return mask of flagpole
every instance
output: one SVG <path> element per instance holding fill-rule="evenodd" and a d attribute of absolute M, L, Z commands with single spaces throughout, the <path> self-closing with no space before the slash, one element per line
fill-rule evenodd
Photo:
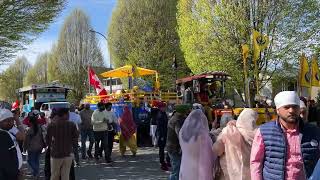
<path fill-rule="evenodd" d="M 313 73 L 313 64 L 312 66 L 313 56 L 311 59 L 311 65 L 310 72 L 311 70 L 310 83 L 309 96 L 311 100 L 312 87 Z"/>
<path fill-rule="evenodd" d="M 310 102 L 311 98 L 312 86 L 313 72 L 312 60 L 311 58 L 311 63 L 310 65 L 312 66 L 309 66 L 310 72 L 310 83 L 309 96 L 307 102 L 307 108 L 306 117 L 308 123 L 309 119 L 308 116 L 309 118 Z"/>
<path fill-rule="evenodd" d="M 245 44 L 243 44 L 241 45 L 242 49 L 243 66 L 244 80 L 244 87 L 245 101 L 246 105 L 250 107 L 251 103 L 250 102 L 250 94 L 248 78 L 248 74 L 247 61 L 249 50 L 249 46 Z"/>
<path fill-rule="evenodd" d="M 297 82 L 298 88 L 297 87 L 298 91 L 299 96 L 302 96 L 302 91 L 301 82 L 302 74 L 301 76 L 302 72 L 302 56 L 301 54 L 300 61 L 300 67 L 298 77 L 298 84 Z"/>
<path fill-rule="evenodd" d="M 246 59 L 244 56 L 243 58 L 244 78 L 245 82 L 244 80 L 245 84 L 244 82 L 245 88 L 245 100 L 247 104 L 248 107 L 249 104 L 250 99 L 249 101 L 250 94 L 249 96 L 248 92 L 248 88 L 249 90 L 248 86 L 249 82 L 248 84 L 247 70 L 247 66 Z"/>
<path fill-rule="evenodd" d="M 89 64 L 87 69 L 88 81 L 88 85 L 89 91 L 88 91 L 90 96 L 91 92 L 90 83 L 90 68 Z"/>
<path fill-rule="evenodd" d="M 257 92 L 256 92 L 258 96 L 259 94 L 259 74 L 257 64 L 257 59 L 254 63 L 255 69 L 256 83 Z"/>

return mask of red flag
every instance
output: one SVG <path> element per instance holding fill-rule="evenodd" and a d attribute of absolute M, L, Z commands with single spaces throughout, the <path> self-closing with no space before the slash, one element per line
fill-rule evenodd
<path fill-rule="evenodd" d="M 123 136 L 125 140 L 127 140 L 136 132 L 136 128 L 137 128 L 135 123 L 133 119 L 132 113 L 128 107 L 126 106 L 125 105 L 123 113 L 119 121 L 120 125 L 121 133 Z"/>
<path fill-rule="evenodd" d="M 94 87 L 97 93 L 97 95 L 101 96 L 103 95 L 107 95 L 107 91 L 105 89 L 103 85 L 96 74 L 95 73 L 92 68 L 89 67 L 89 81 L 90 85 Z"/>
<path fill-rule="evenodd" d="M 12 105 L 12 110 L 15 110 L 19 108 L 19 100 L 16 100 Z"/>

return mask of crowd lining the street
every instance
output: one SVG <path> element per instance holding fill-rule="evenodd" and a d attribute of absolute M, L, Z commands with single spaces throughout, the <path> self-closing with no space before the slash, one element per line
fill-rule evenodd
<path fill-rule="evenodd" d="M 308 110 L 305 104 L 294 91 L 284 91 L 277 94 L 274 99 L 277 114 L 277 118 L 260 126 L 256 125 L 258 113 L 246 107 L 235 121 L 232 114 L 224 114 L 219 123 L 208 121 L 205 108 L 198 103 L 191 106 L 186 104 L 176 105 L 172 114 L 168 115 L 166 103 L 159 101 L 152 102 L 151 106 L 147 103 L 142 103 L 144 112 L 135 117 L 135 110 L 125 105 L 121 117 L 117 118 L 111 103 L 98 103 L 96 111 L 90 110 L 90 103 L 78 108 L 72 105 L 68 108 L 53 109 L 49 117 L 33 109 L 26 117 L 21 116 L 20 108 L 9 109 L 0 109 L 0 180 L 14 180 L 23 179 L 24 173 L 21 169 L 23 158 L 22 153 L 27 151 L 28 161 L 34 179 L 39 179 L 40 166 L 39 161 L 41 153 L 45 148 L 45 178 L 49 180 L 62 180 L 75 179 L 74 166 L 81 166 L 80 155 L 82 159 L 94 158 L 98 164 L 103 159 L 108 164 L 113 163 L 112 157 L 113 143 L 118 135 L 120 155 L 125 156 L 127 146 L 135 157 L 140 146 L 152 145 L 159 148 L 160 169 L 170 172 L 169 180 L 270 180 L 274 179 L 293 180 L 320 180 L 320 128 L 309 122 L 313 116 L 306 117 Z M 79 135 L 81 143 L 80 152 L 78 145 Z M 85 146 L 89 139 L 89 149 Z M 92 156 L 93 146 L 95 151 Z"/>

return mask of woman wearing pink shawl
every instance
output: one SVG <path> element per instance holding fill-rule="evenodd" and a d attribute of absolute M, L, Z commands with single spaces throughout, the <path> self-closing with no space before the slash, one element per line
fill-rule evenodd
<path fill-rule="evenodd" d="M 185 121 L 180 131 L 179 136 L 179 141 L 181 146 L 182 152 L 182 157 L 180 171 L 179 180 L 213 180 L 213 172 L 214 154 L 212 151 L 212 142 L 209 133 L 208 121 L 204 113 L 200 110 L 193 110 L 190 114 Z"/>
<path fill-rule="evenodd" d="M 132 113 L 131 113 L 130 109 L 126 106 L 125 105 L 123 114 L 121 117 L 119 121 L 121 131 L 119 143 L 120 151 L 121 155 L 124 156 L 126 150 L 126 146 L 128 146 L 130 149 L 134 157 L 136 154 L 137 150 L 136 131 L 136 125 L 133 119 Z"/>
<path fill-rule="evenodd" d="M 244 109 L 240 114 L 236 122 L 236 125 L 229 124 L 224 128 L 219 136 L 217 141 L 213 144 L 213 150 L 220 158 L 220 165 L 222 172 L 216 175 L 218 180 L 250 180 L 250 155 L 252 143 L 257 127 L 256 126 L 256 121 L 258 117 L 257 112 L 251 109 Z"/>

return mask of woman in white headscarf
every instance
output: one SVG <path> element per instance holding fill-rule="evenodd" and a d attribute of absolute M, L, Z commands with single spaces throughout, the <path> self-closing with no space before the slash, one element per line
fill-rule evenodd
<path fill-rule="evenodd" d="M 244 109 L 240 114 L 236 122 L 236 125 L 229 124 L 224 128 L 216 141 L 213 146 L 213 151 L 219 156 L 220 166 L 222 171 L 220 174 L 216 174 L 218 180 L 250 180 L 250 153 L 253 139 L 257 128 L 256 123 L 258 116 L 257 112 L 251 109 Z"/>
<path fill-rule="evenodd" d="M 213 169 L 214 155 L 212 151 L 212 142 L 209 133 L 208 121 L 205 115 L 201 110 L 197 109 L 192 111 L 185 121 L 180 131 L 179 136 L 179 140 L 182 151 L 182 157 L 180 171 L 179 180 L 213 180 Z"/>

